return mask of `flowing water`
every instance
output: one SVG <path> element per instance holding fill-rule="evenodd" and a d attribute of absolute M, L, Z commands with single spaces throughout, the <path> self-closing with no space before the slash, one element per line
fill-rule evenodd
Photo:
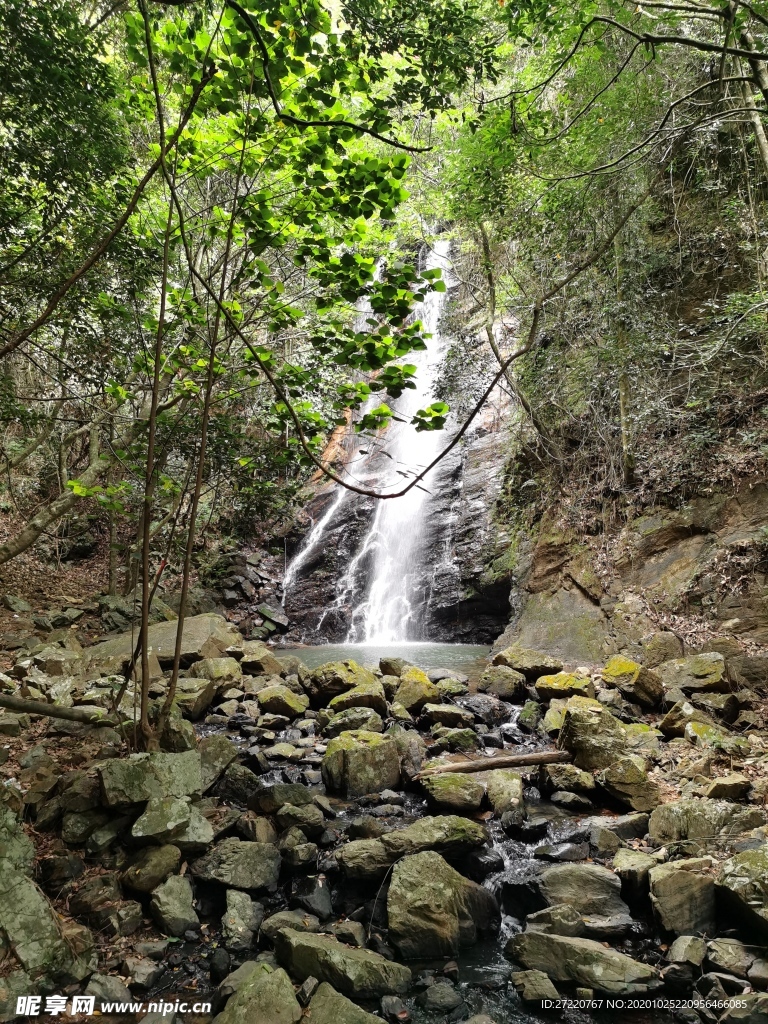
<path fill-rule="evenodd" d="M 342 609 L 348 613 L 350 624 L 347 639 L 350 643 L 383 644 L 424 640 L 423 613 L 429 597 L 430 565 L 434 557 L 427 544 L 426 509 L 435 475 L 431 473 L 400 498 L 378 499 L 371 524 L 336 585 L 336 598 L 319 622 L 318 631 L 329 612 Z M 417 431 L 409 423 L 415 413 L 431 403 L 435 378 L 446 354 L 447 342 L 438 329 L 448 292 L 432 292 L 425 298 L 419 313 L 425 331 L 432 335 L 426 351 L 412 353 L 408 358 L 417 368 L 415 389 L 406 389 L 396 405 L 397 418 L 368 450 L 357 446 L 364 459 L 349 459 L 356 462 L 355 478 L 383 494 L 397 492 L 425 470 L 445 443 L 444 431 Z M 289 592 L 311 555 L 315 553 L 350 492 L 337 485 L 335 495 L 324 515 L 311 528 L 302 547 L 287 567 L 284 579 L 284 594 Z M 426 256 L 424 269 L 442 269 L 445 285 L 454 284 L 449 257 L 450 241 L 438 240 Z M 375 395 L 372 404 L 379 404 L 380 396 Z"/>

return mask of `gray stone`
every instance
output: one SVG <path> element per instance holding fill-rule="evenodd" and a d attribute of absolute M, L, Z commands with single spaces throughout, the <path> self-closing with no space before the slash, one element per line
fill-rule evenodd
<path fill-rule="evenodd" d="M 360 1008 L 336 990 L 328 983 L 324 982 L 317 989 L 309 1004 L 309 1020 L 314 1024 L 380 1024 L 381 1018 L 368 1013 Z"/>
<path fill-rule="evenodd" d="M 145 840 L 150 840 L 160 843 L 165 843 L 171 840 L 182 831 L 188 825 L 190 818 L 190 804 L 183 799 L 172 797 L 153 797 L 148 802 L 146 810 L 136 821 L 132 827 L 131 834 L 134 839 Z"/>
<path fill-rule="evenodd" d="M 274 940 L 279 931 L 287 928 L 299 932 L 317 933 L 320 929 L 320 920 L 313 915 L 301 910 L 285 910 L 272 915 L 262 922 L 261 931 L 270 941 Z"/>
<path fill-rule="evenodd" d="M 625 657 L 617 655 L 610 659 L 601 672 L 604 685 L 618 689 L 625 699 L 648 708 L 655 708 L 660 704 L 664 693 L 661 677 L 647 668 Z"/>
<path fill-rule="evenodd" d="M 278 959 L 300 983 L 310 976 L 329 983 L 339 992 L 361 999 L 374 999 L 385 995 L 406 992 L 411 982 L 411 970 L 371 951 L 346 946 L 331 936 L 298 932 L 290 929 L 283 929 L 276 934 L 274 941 Z"/>
<path fill-rule="evenodd" d="M 217 1024 L 241 1024 L 246 1021 L 250 1024 L 297 1024 L 303 1014 L 289 977 L 282 969 L 274 970 L 267 962 L 256 963 L 231 997 L 222 1013 L 215 1018 Z"/>
<path fill-rule="evenodd" d="M 190 870 L 193 875 L 206 881 L 216 881 L 228 886 L 245 890 L 258 890 L 274 884 L 278 881 L 280 869 L 280 854 L 274 845 L 248 842 L 235 838 L 229 838 L 221 841 L 207 854 L 191 863 Z"/>
<path fill-rule="evenodd" d="M 724 656 L 718 653 L 705 653 L 677 659 L 660 664 L 656 671 L 661 678 L 665 690 L 678 689 L 687 695 L 696 692 L 711 692 L 728 693 L 732 687 L 728 678 Z"/>
<path fill-rule="evenodd" d="M 522 1001 L 539 1003 L 548 999 L 554 1000 L 560 998 L 557 990 L 545 972 L 534 970 L 512 973 L 511 980 Z"/>
<path fill-rule="evenodd" d="M 560 737 L 560 745 L 573 754 L 576 767 L 586 770 L 591 770 L 608 768 L 626 753 L 626 733 L 619 721 L 598 702 L 582 697 L 575 696 L 567 701 Z"/>
<path fill-rule="evenodd" d="M 756 849 L 748 850 L 738 853 L 721 864 L 716 880 L 718 894 L 729 909 L 745 928 L 752 930 L 765 941 L 768 936 L 768 845 L 763 845 Z"/>
<path fill-rule="evenodd" d="M 670 947 L 667 956 L 667 961 L 678 963 L 688 963 L 695 967 L 700 967 L 703 962 L 707 952 L 707 943 L 699 937 L 687 935 L 677 937 Z"/>
<path fill-rule="evenodd" d="M 560 936 L 533 931 L 526 931 L 512 937 L 505 950 L 506 955 L 530 969 L 542 971 L 555 982 L 570 982 L 609 994 L 642 993 L 660 987 L 658 972 L 653 968 L 590 939 Z"/>
<path fill-rule="evenodd" d="M 225 737 L 219 734 L 213 734 L 202 739 L 199 744 L 198 749 L 201 760 L 202 793 L 211 788 L 232 762 L 236 760 L 238 753 L 238 747 Z"/>
<path fill-rule="evenodd" d="M 300 806 L 312 803 L 312 793 L 303 785 L 296 783 L 276 783 L 271 785 L 263 786 L 254 792 L 249 799 L 248 806 L 253 810 L 269 815 L 276 813 L 284 804 L 291 804 L 295 806 Z"/>
<path fill-rule="evenodd" d="M 445 811 L 458 813 L 478 811 L 483 801 L 486 790 L 484 784 L 471 775 L 459 773 L 442 773 L 422 779 L 422 785 L 426 793 L 428 806 L 431 811 Z"/>
<path fill-rule="evenodd" d="M 711 870 L 713 863 L 710 858 L 692 858 L 659 865 L 649 870 L 651 901 L 655 914 L 663 928 L 678 935 L 690 935 L 713 934 L 715 927 L 715 885 Z"/>
<path fill-rule="evenodd" d="M 180 753 L 131 754 L 126 758 L 108 760 L 98 768 L 104 802 L 111 809 L 147 802 L 153 797 L 167 797 L 200 796 L 202 792 L 201 756 L 199 751 L 187 751 Z"/>
<path fill-rule="evenodd" d="M 147 893 L 151 892 L 155 889 L 171 875 L 177 871 L 181 861 L 181 851 L 174 845 L 165 845 L 158 847 L 150 847 L 142 851 L 125 871 L 120 879 L 124 886 L 135 891 Z"/>
<path fill-rule="evenodd" d="M 264 916 L 264 911 L 262 906 L 254 901 L 245 893 L 230 888 L 226 894 L 226 911 L 222 918 L 222 937 L 225 948 L 234 953 L 244 953 L 249 951 L 253 943 L 254 936 L 260 927 Z"/>
<path fill-rule="evenodd" d="M 512 703 L 521 703 L 527 698 L 527 683 L 525 675 L 505 665 L 494 665 L 486 669 L 479 680 L 477 688 L 480 692 L 486 692 Z"/>
<path fill-rule="evenodd" d="M 377 680 L 373 682 L 360 683 L 346 692 L 335 697 L 328 703 L 328 711 L 333 715 L 352 708 L 369 708 L 385 718 L 387 714 L 387 701 L 383 685 Z"/>
<path fill-rule="evenodd" d="M 181 665 L 186 667 L 203 657 L 218 657 L 230 644 L 243 642 L 236 629 L 221 616 L 214 614 L 204 614 L 190 617 L 184 619 L 181 653 Z M 137 639 L 131 630 L 119 636 L 103 642 L 88 649 L 87 657 L 89 665 L 108 664 L 120 665 L 130 659 Z M 150 625 L 148 632 L 148 647 L 164 667 L 172 667 L 176 641 L 177 623 L 173 621 Z"/>
<path fill-rule="evenodd" d="M 539 651 L 515 645 L 511 645 L 498 653 L 492 658 L 492 665 L 506 666 L 523 674 L 529 681 L 533 682 L 542 675 L 559 672 L 562 668 L 562 662 Z"/>
<path fill-rule="evenodd" d="M 330 741 L 321 766 L 324 783 L 329 790 L 347 797 L 353 797 L 397 787 L 400 780 L 400 764 L 396 742 L 392 737 L 364 731 L 352 731 L 341 734 Z"/>
<path fill-rule="evenodd" d="M 131 1001 L 131 994 L 129 990 L 117 977 L 100 974 L 93 974 L 85 990 L 86 995 L 96 996 L 96 1006 L 101 1007 L 103 1003 L 126 1002 Z"/>
<path fill-rule="evenodd" d="M 639 755 L 631 754 L 619 758 L 601 772 L 597 777 L 599 784 L 610 794 L 636 811 L 650 811 L 661 802 L 661 794 L 659 786 L 648 778 L 645 761 Z"/>
<path fill-rule="evenodd" d="M 192 886 L 187 876 L 173 875 L 153 891 L 150 903 L 150 912 L 162 931 L 173 936 L 183 936 L 186 931 L 197 930 L 199 922 L 194 906 Z"/>
<path fill-rule="evenodd" d="M 404 958 L 455 956 L 461 947 L 475 943 L 479 933 L 490 931 L 499 918 L 495 899 L 488 890 L 464 877 L 448 865 L 438 853 L 424 852 L 403 859 L 395 865 L 387 899 L 389 937 Z"/>
<path fill-rule="evenodd" d="M 322 729 L 323 735 L 329 738 L 338 736 L 347 731 L 360 730 L 378 733 L 383 732 L 384 724 L 380 715 L 371 709 L 363 707 L 353 707 L 333 715 Z"/>
<path fill-rule="evenodd" d="M 759 827 L 765 823 L 765 812 L 755 807 L 744 807 L 731 802 L 706 799 L 680 800 L 660 805 L 650 815 L 649 832 L 652 844 L 659 846 L 675 841 L 698 839 L 705 840 L 718 835 L 734 835 Z"/>

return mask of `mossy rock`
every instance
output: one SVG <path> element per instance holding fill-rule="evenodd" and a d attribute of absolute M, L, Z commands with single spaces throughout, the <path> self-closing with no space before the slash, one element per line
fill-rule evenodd
<path fill-rule="evenodd" d="M 371 683 L 363 683 L 332 699 L 328 706 L 328 710 L 334 714 L 353 708 L 368 708 L 385 717 L 387 713 L 387 702 L 384 688 L 380 682 L 376 681 Z"/>
<path fill-rule="evenodd" d="M 605 685 L 617 688 L 627 700 L 650 708 L 657 707 L 663 697 L 663 686 L 660 676 L 639 664 L 621 655 L 616 655 L 609 660 L 602 671 L 602 679 Z"/>
<path fill-rule="evenodd" d="M 282 715 L 292 720 L 303 715 L 309 707 L 309 698 L 303 694 L 297 694 L 286 686 L 277 684 L 266 687 L 255 694 L 255 698 L 263 712 L 271 714 Z"/>
<path fill-rule="evenodd" d="M 441 702 L 442 698 L 438 685 L 431 682 L 425 673 L 420 669 L 411 667 L 404 670 L 400 678 L 400 684 L 395 695 L 395 701 L 404 706 L 411 715 L 420 713 L 424 706 L 429 703 L 434 704 Z"/>
<path fill-rule="evenodd" d="M 393 737 L 360 730 L 355 730 L 342 733 L 330 741 L 321 765 L 323 781 L 329 791 L 348 797 L 355 797 L 396 787 L 400 780 L 400 763 L 397 744 Z"/>
<path fill-rule="evenodd" d="M 428 805 L 431 811 L 475 812 L 479 809 L 483 801 L 486 790 L 485 785 L 470 775 L 459 773 L 442 773 L 423 779 L 422 785 L 426 792 Z"/>
<path fill-rule="evenodd" d="M 574 673 L 558 672 L 559 673 L 539 677 L 534 685 L 538 696 L 544 701 L 554 699 L 566 699 L 572 696 L 580 696 L 592 699 L 595 697 L 595 688 L 590 677 Z"/>

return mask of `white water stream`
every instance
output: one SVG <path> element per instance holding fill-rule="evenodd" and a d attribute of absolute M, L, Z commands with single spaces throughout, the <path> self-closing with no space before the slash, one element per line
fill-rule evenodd
<path fill-rule="evenodd" d="M 425 560 L 429 558 L 425 512 L 434 471 L 400 498 L 378 499 L 370 528 L 337 583 L 336 598 L 330 610 L 353 607 L 347 642 L 391 643 L 422 639 L 420 628 L 426 595 L 418 586 Z M 416 411 L 431 403 L 434 381 L 445 356 L 447 342 L 437 330 L 448 292 L 431 292 L 426 297 L 419 312 L 425 331 L 432 334 L 425 351 L 413 353 L 407 358 L 417 366 L 416 389 L 406 389 L 396 405 L 396 415 L 405 422 L 392 422 L 381 439 L 387 458 L 376 451 L 360 466 L 360 473 L 373 488 L 384 493 L 399 490 L 433 461 L 446 440 L 443 431 L 417 431 L 409 423 Z M 307 536 L 304 545 L 286 569 L 284 588 L 285 593 L 300 575 L 301 568 L 322 542 L 323 537 L 349 493 L 337 485 L 335 498 Z M 450 241 L 438 240 L 427 255 L 425 269 L 441 268 L 446 286 L 453 283 L 449 257 Z"/>

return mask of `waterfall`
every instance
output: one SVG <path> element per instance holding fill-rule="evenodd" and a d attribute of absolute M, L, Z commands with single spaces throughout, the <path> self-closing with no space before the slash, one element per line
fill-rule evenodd
<path fill-rule="evenodd" d="M 430 572 L 425 572 L 431 557 L 427 542 L 426 517 L 434 471 L 400 498 L 378 499 L 370 526 L 337 582 L 335 600 L 319 620 L 318 631 L 330 610 L 345 610 L 351 619 L 347 642 L 390 643 L 422 639 L 423 614 L 429 594 Z M 408 360 L 417 366 L 416 389 L 406 389 L 396 405 L 396 417 L 365 457 L 356 476 L 373 489 L 385 493 L 400 490 L 404 484 L 423 471 L 446 442 L 444 431 L 417 431 L 409 423 L 416 411 L 430 403 L 435 379 L 445 355 L 448 341 L 439 334 L 438 324 L 445 307 L 447 292 L 429 292 L 419 312 L 425 331 L 432 335 L 425 351 L 412 353 Z M 311 554 L 317 550 L 349 492 L 338 486 L 335 498 L 310 532 L 302 548 L 286 569 L 284 589 L 286 593 Z M 450 241 L 438 240 L 427 256 L 425 269 L 441 268 L 446 285 L 453 284 L 449 262 Z M 381 400 L 374 394 L 374 405 Z"/>

